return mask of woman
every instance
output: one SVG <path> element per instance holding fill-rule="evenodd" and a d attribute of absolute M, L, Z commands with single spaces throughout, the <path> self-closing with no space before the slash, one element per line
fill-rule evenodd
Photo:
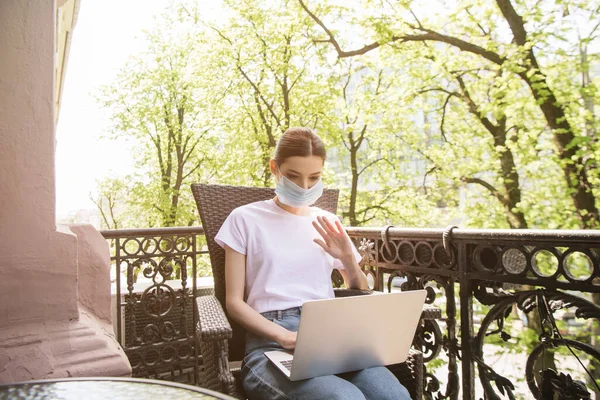
<path fill-rule="evenodd" d="M 249 399 L 410 399 L 408 392 L 385 367 L 375 367 L 356 372 L 333 375 L 292 382 L 273 366 L 262 353 L 269 350 L 294 349 L 302 305 L 307 300 L 330 298 L 334 296 L 330 275 L 334 268 L 340 271 L 348 288 L 367 289 L 367 281 L 358 264 L 360 256 L 335 215 L 311 205 L 321 196 L 323 189 L 321 178 L 326 153 L 322 140 L 309 128 L 289 128 L 280 139 L 269 167 L 277 180 L 274 199 L 249 204 L 235 209 L 226 220 L 214 240 L 226 250 L 225 274 L 226 278 L 226 307 L 229 315 L 247 329 L 246 348 L 242 368 L 243 387 Z"/>

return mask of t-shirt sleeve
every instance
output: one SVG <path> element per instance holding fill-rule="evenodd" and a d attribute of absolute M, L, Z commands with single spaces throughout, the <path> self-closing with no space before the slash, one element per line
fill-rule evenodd
<path fill-rule="evenodd" d="M 247 251 L 247 230 L 243 218 L 243 216 L 239 209 L 234 209 L 226 219 L 215 237 L 215 242 L 224 249 L 226 245 L 234 250 L 245 255 Z"/>
<path fill-rule="evenodd" d="M 336 269 L 341 270 L 345 269 L 345 268 L 342 262 L 338 259 L 334 259 L 334 261 L 333 268 Z M 361 255 L 353 244 L 352 248 L 355 258 L 358 264 L 362 259 Z M 336 219 L 340 220 L 339 217 L 335 216 Z"/>

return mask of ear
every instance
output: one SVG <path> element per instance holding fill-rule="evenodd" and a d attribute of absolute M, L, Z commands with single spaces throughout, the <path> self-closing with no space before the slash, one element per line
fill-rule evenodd
<path fill-rule="evenodd" d="M 276 176 L 278 175 L 278 169 L 276 163 L 274 159 L 271 159 L 269 165 L 270 163 L 270 170 L 273 175 Z"/>

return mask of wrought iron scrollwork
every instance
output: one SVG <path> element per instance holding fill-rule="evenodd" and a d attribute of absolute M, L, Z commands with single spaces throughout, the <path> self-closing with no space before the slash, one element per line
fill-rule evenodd
<path fill-rule="evenodd" d="M 368 277 L 371 287 L 376 290 L 392 289 L 392 280 L 398 276 L 404 280 L 400 290 L 427 289 L 428 304 L 437 305 L 443 310 L 443 318 L 423 325 L 419 345 L 426 353 L 426 399 L 457 399 L 459 390 L 465 398 L 475 399 L 475 378 L 481 379 L 488 399 L 493 399 L 493 382 L 498 382 L 506 392 L 512 387 L 486 365 L 482 350 L 483 344 L 492 334 L 509 341 L 510 333 L 506 320 L 514 306 L 530 317 L 536 313 L 539 293 L 527 291 L 532 287 L 544 288 L 544 296 L 553 312 L 561 308 L 569 308 L 577 317 L 599 319 L 598 308 L 593 304 L 563 291 L 600 294 L 600 234 L 596 231 L 476 230 L 448 228 L 444 229 L 400 229 L 389 226 L 382 229 L 348 228 L 349 235 L 363 256 L 361 266 Z M 144 289 L 135 291 L 137 273 L 141 274 L 148 262 L 155 271 L 166 257 L 180 257 L 186 264 L 195 263 L 195 256 L 201 252 L 195 246 L 197 235 L 201 235 L 199 228 L 174 228 L 157 230 L 145 230 L 140 234 L 106 232 L 116 241 L 115 254 L 112 258 L 118 269 L 125 271 L 127 291 L 117 313 L 120 324 L 121 309 L 125 309 L 126 337 L 122 342 L 137 376 L 143 376 L 162 364 L 178 369 L 182 360 L 193 360 L 195 351 L 193 340 L 172 337 L 184 326 L 190 326 L 191 311 L 190 292 L 186 285 L 185 268 L 181 270 L 181 289 L 173 288 L 175 297 L 180 299 L 163 319 L 173 324 L 172 328 L 165 325 L 161 339 L 161 329 L 150 328 L 147 336 L 140 327 L 155 324 L 139 306 Z M 558 371 L 545 370 L 542 374 L 555 391 L 577 391 L 577 382 Z M 152 297 L 146 297 L 152 305 L 148 310 L 148 314 L 161 315 L 173 294 L 158 285 Z M 559 343 L 547 325 L 544 338 L 527 359 L 534 365 L 536 357 Z M 490 307 L 478 331 L 474 332 L 473 307 L 476 302 Z M 448 377 L 435 376 L 433 366 L 447 357 Z M 570 338 L 560 342 L 593 357 L 597 354 L 583 344 L 569 343 Z M 535 394 L 540 382 L 539 371 L 535 371 L 535 386 L 529 390 Z M 136 343 L 129 341 L 130 331 L 136 332 Z M 170 315 L 177 315 L 178 320 L 170 319 Z M 472 371 L 479 368 L 479 377 Z"/>
<path fill-rule="evenodd" d="M 541 372 L 541 383 L 539 388 L 535 378 L 534 366 L 538 358 L 547 350 L 554 350 L 560 347 L 567 347 L 576 349 L 600 361 L 600 352 L 593 347 L 584 343 L 573 340 L 560 338 L 544 340 L 534 348 L 527 361 L 526 368 L 526 381 L 531 391 L 535 398 L 553 398 L 553 394 L 559 395 L 559 399 L 565 398 L 570 399 L 590 399 L 590 394 L 583 382 L 575 380 L 568 374 L 558 373 L 552 369 L 546 369 Z"/>
<path fill-rule="evenodd" d="M 195 384 L 199 371 L 199 362 L 194 335 L 195 318 L 193 314 L 192 301 L 196 287 L 196 256 L 204 252 L 197 247 L 197 235 L 201 233 L 201 228 L 165 228 L 132 232 L 110 231 L 109 235 L 115 242 L 115 254 L 111 257 L 117 268 L 117 283 L 120 278 L 120 271 L 124 272 L 127 284 L 117 313 L 118 317 L 122 315 L 125 325 L 122 333 L 121 317 L 117 319 L 117 323 L 121 344 L 131 363 L 133 376 L 140 377 L 164 378 L 180 376 L 179 380 Z M 120 288 L 118 284 L 117 295 L 120 299 Z M 188 275 L 188 267 L 193 274 Z"/>
<path fill-rule="evenodd" d="M 579 350 L 600 361 L 600 352 L 591 346 L 578 341 L 562 338 L 553 323 L 552 313 L 563 308 L 575 308 L 575 315 L 582 318 L 600 318 L 600 309 L 592 303 L 582 298 L 561 291 L 534 290 L 508 293 L 497 287 L 492 292 L 488 292 L 483 283 L 474 292 L 475 297 L 483 304 L 494 305 L 485 317 L 474 341 L 475 354 L 473 358 L 479 369 L 480 379 L 487 398 L 494 400 L 501 398 L 494 391 L 493 382 L 501 394 L 507 394 L 509 398 L 513 398 L 514 385 L 506 378 L 496 373 L 484 360 L 483 349 L 485 338 L 491 335 L 497 334 L 505 341 L 510 340 L 510 334 L 505 331 L 505 320 L 509 315 L 513 304 L 526 313 L 538 310 L 542 328 L 540 335 L 540 342 L 528 357 L 526 367 L 526 379 L 530 390 L 536 400 L 543 394 L 536 380 L 534 366 L 538 358 L 544 351 L 558 348 L 562 346 Z M 576 390 L 579 394 L 584 392 L 579 383 L 566 374 L 558 374 L 547 369 L 539 373 L 558 393 Z M 497 329 L 490 329 L 493 323 L 497 325 Z M 546 386 L 543 390 L 548 391 L 550 386 Z M 587 397 L 580 397 L 570 397 L 574 399 Z M 547 307 L 542 306 L 547 303 Z"/>
<path fill-rule="evenodd" d="M 442 332 L 436 320 L 423 320 L 420 325 L 415 339 L 414 346 L 422 350 L 424 362 L 428 362 L 437 357 L 443 347 Z"/>

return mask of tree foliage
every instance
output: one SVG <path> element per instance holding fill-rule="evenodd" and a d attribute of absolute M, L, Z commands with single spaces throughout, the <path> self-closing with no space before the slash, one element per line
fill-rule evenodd
<path fill-rule="evenodd" d="M 497 163 L 494 173 L 503 189 L 478 177 L 462 176 L 466 183 L 477 183 L 502 204 L 510 227 L 527 227 L 524 212 L 519 209 L 521 198 L 517 167 L 511 144 L 519 141 L 521 135 L 538 134 L 536 145 L 549 140 L 554 144 L 552 157 L 555 165 L 561 170 L 566 191 L 571 200 L 580 228 L 600 227 L 597 201 L 598 163 L 594 155 L 597 151 L 597 125 L 592 104 L 594 86 L 585 74 L 589 69 L 587 46 L 596 37 L 598 3 L 578 1 L 524 1 L 498 0 L 494 2 L 461 1 L 432 13 L 431 2 L 406 1 L 393 4 L 374 1 L 367 2 L 372 12 L 346 19 L 356 27 L 367 45 L 346 44 L 344 36 L 327 27 L 341 18 L 332 18 L 317 7 L 312 9 L 302 0 L 298 0 L 303 9 L 323 31 L 316 40 L 329 43 L 340 58 L 358 57 L 385 48 L 397 56 L 424 64 L 433 74 L 423 80 L 423 73 L 415 79 L 418 93 L 435 81 L 433 90 L 447 93 L 446 99 L 436 99 L 444 105 L 437 108 L 442 124 L 446 123 L 447 112 L 450 101 L 457 99 L 462 102 L 475 121 L 491 134 Z M 590 28 L 585 35 L 575 31 L 573 20 L 583 20 Z M 534 127 L 529 121 L 544 121 L 542 126 Z M 576 73 L 583 73 L 584 79 L 579 85 Z M 353 10 L 347 6 L 344 11 L 351 15 Z M 468 131 L 470 127 L 461 127 L 460 133 Z M 440 125 L 440 134 L 446 130 Z M 517 114 L 513 121 L 511 113 Z"/>
<path fill-rule="evenodd" d="M 597 69 L 598 1 L 545 1 L 473 0 L 452 2 L 404 1 L 394 3 L 372 0 L 336 1 L 229 0 L 224 3 L 224 18 L 209 20 L 195 1 L 174 2 L 157 20 L 157 26 L 147 34 L 148 49 L 130 60 L 117 81 L 102 93 L 102 103 L 112 114 L 114 125 L 110 134 L 135 139 L 137 171 L 130 177 L 104 183 L 96 200 L 109 226 L 165 226 L 198 223 L 188 187 L 192 181 L 267 186 L 274 184 L 267 165 L 278 137 L 290 126 L 311 126 L 323 137 L 329 152 L 324 183 L 342 189 L 340 213 L 350 225 L 444 226 L 450 223 L 484 228 L 589 228 L 598 226 L 600 175 L 598 165 L 600 153 L 596 107 L 599 101 Z M 107 215 L 120 209 L 116 219 Z"/>

